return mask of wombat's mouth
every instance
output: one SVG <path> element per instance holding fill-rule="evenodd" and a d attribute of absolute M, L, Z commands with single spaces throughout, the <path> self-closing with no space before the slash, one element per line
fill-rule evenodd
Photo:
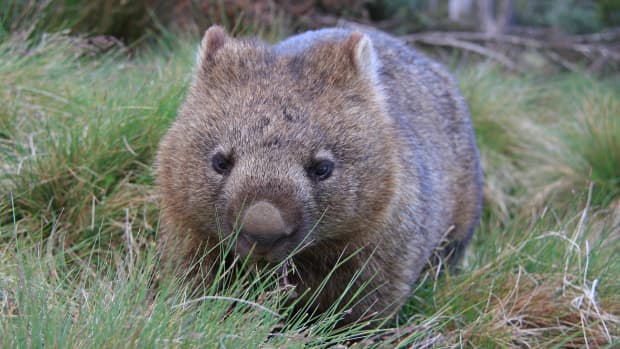
<path fill-rule="evenodd" d="M 289 236 L 283 236 L 273 240 L 266 241 L 253 238 L 242 232 L 240 232 L 237 237 L 235 247 L 235 251 L 238 256 L 242 258 L 248 258 L 253 261 L 262 261 L 270 263 L 277 263 L 282 261 L 291 256 L 298 244 L 296 237 L 297 235 L 297 231 Z"/>

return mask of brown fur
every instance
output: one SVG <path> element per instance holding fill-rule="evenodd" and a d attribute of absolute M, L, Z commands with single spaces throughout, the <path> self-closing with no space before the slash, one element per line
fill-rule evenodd
<path fill-rule="evenodd" d="M 205 252 L 234 231 L 238 217 L 249 216 L 263 235 L 268 229 L 280 229 L 278 244 L 254 257 L 274 263 L 283 260 L 302 243 L 302 249 L 291 258 L 298 272 L 295 281 L 299 290 L 316 289 L 340 258 L 357 251 L 355 255 L 335 271 L 314 305 L 322 312 L 340 296 L 355 273 L 361 272 L 352 289 L 367 283 L 365 297 L 352 310 L 345 321 L 352 321 L 367 313 L 392 314 L 407 298 L 415 281 L 435 250 L 444 243 L 456 254 L 466 246 L 478 221 L 481 208 L 481 171 L 467 108 L 451 76 L 440 65 L 424 58 L 394 38 L 374 30 L 329 29 L 305 33 L 272 46 L 256 41 L 231 39 L 220 27 L 211 27 L 203 39 L 195 76 L 179 115 L 161 143 L 157 159 L 157 182 L 162 198 L 162 226 L 159 246 L 164 260 L 188 264 L 194 256 L 203 256 L 202 271 L 218 263 L 217 252 Z M 328 159 L 335 165 L 331 177 L 318 182 L 307 174 L 317 159 Z M 211 160 L 216 153 L 224 154 L 233 165 L 229 173 L 221 174 L 214 171 Z M 239 241 L 233 253 L 246 256 L 252 240 L 243 247 Z M 267 202 L 251 213 L 246 208 L 257 202 Z M 277 218 L 261 218 L 260 211 Z"/>

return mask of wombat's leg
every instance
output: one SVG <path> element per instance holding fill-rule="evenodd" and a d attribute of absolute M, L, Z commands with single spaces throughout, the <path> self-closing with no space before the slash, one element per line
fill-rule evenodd
<path fill-rule="evenodd" d="M 442 273 L 448 267 L 451 273 L 458 273 L 460 270 L 460 264 L 472 234 L 468 234 L 464 240 L 458 240 L 446 241 L 439 247 L 435 250 L 428 264 L 424 269 L 424 272 L 430 268 L 439 269 L 437 273 Z"/>
<path fill-rule="evenodd" d="M 459 240 L 457 241 L 453 241 L 447 244 L 443 247 L 442 252 L 443 263 L 447 265 L 451 272 L 456 272 L 460 271 L 459 266 L 463 256 L 466 248 L 468 244 L 468 241 Z"/>

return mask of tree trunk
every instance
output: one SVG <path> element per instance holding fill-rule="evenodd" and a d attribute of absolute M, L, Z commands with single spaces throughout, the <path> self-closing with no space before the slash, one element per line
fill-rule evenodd
<path fill-rule="evenodd" d="M 481 30 L 489 35 L 496 35 L 504 32 L 509 24 L 512 16 L 513 8 L 512 0 L 477 0 L 478 16 L 481 27 Z M 498 5 L 496 9 L 496 5 Z"/>
<path fill-rule="evenodd" d="M 450 20 L 456 22 L 463 22 L 465 17 L 471 12 L 472 4 L 472 0 L 450 0 L 448 5 L 449 17 Z"/>

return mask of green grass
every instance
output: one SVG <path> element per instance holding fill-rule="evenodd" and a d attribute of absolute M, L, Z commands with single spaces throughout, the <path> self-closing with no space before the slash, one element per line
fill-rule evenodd
<path fill-rule="evenodd" d="M 197 38 L 167 36 L 159 42 L 132 55 L 119 50 L 91 56 L 82 39 L 52 33 L 35 44 L 14 34 L 0 42 L 0 213 L 0 347 L 294 347 L 324 347 L 339 343 L 359 347 L 434 346 L 499 347 L 521 346 L 542 347 L 612 347 L 620 343 L 620 214 L 620 85 L 575 74 L 552 77 L 518 76 L 483 66 L 472 66 L 460 72 L 458 77 L 471 109 L 485 168 L 485 213 L 459 274 L 436 277 L 431 271 L 425 274 L 395 325 L 372 331 L 357 327 L 333 330 L 340 313 L 337 309 L 312 322 L 304 313 L 293 315 L 285 304 L 286 290 L 276 287 L 275 274 L 250 272 L 228 280 L 226 288 L 210 287 L 205 294 L 194 294 L 191 287 L 161 277 L 153 256 L 158 224 L 158 211 L 153 188 L 152 161 L 159 139 L 176 114 L 190 76 Z"/>
<path fill-rule="evenodd" d="M 560 200 L 568 200 L 566 196 L 569 190 L 580 187 L 584 187 L 584 183 L 592 182 L 594 186 L 594 194 L 593 201 L 595 205 L 606 205 L 620 198 L 620 100 L 620 88 L 609 86 L 587 79 L 580 81 L 573 77 L 568 77 L 562 82 L 565 86 L 562 91 L 566 96 L 559 102 L 566 106 L 566 111 L 546 122 L 545 127 L 538 130 L 531 144 L 536 149 L 530 149 L 530 164 L 539 163 L 543 166 L 530 174 L 532 182 L 545 197 L 548 192 L 559 195 Z"/>

